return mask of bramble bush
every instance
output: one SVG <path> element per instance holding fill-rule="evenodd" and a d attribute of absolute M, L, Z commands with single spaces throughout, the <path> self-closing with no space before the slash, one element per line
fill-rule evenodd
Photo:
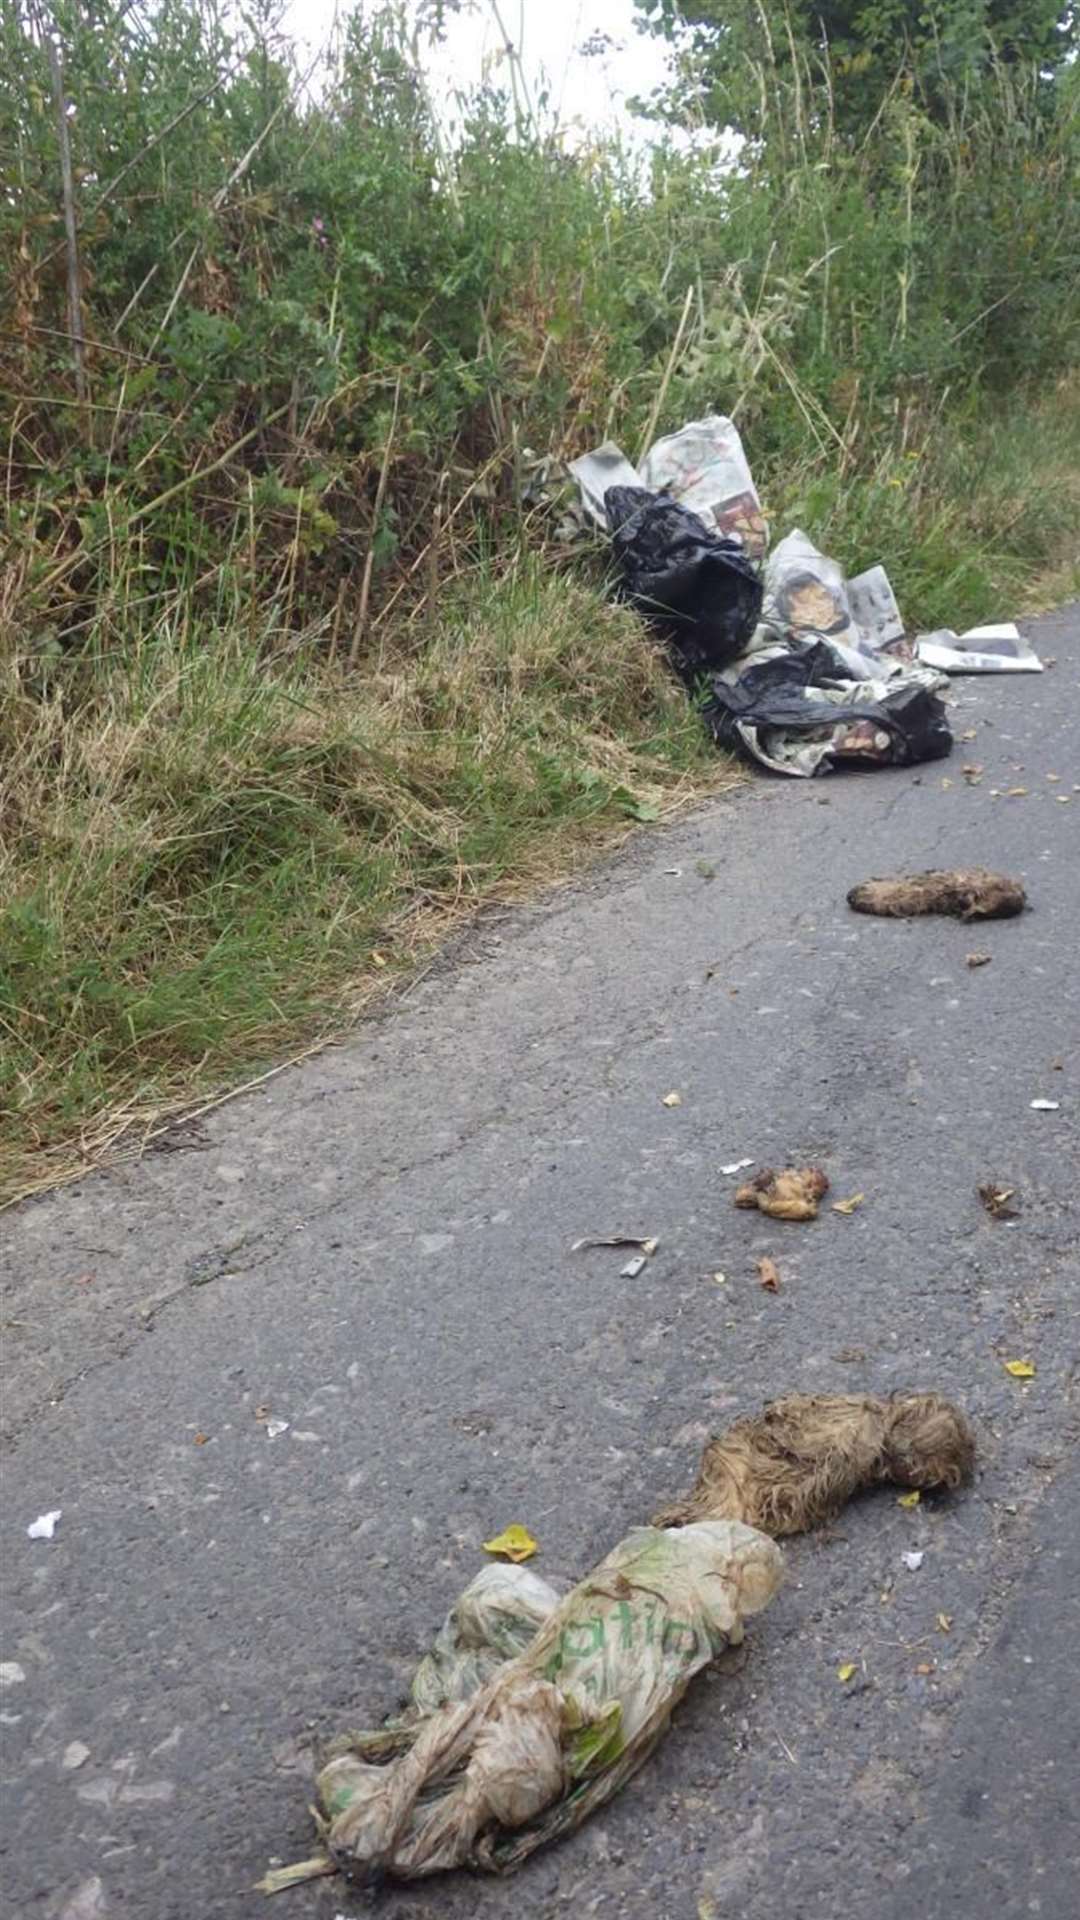
<path fill-rule="evenodd" d="M 1049 91 L 1034 69 L 1001 64 L 931 114 L 901 68 L 857 139 L 834 126 L 827 70 L 807 56 L 746 74 L 759 102 L 755 135 L 725 164 L 716 142 L 643 154 L 607 137 L 574 154 L 489 86 L 465 103 L 461 137 L 449 152 L 436 127 L 417 54 L 417 22 L 398 6 L 357 7 L 330 65 L 305 75 L 265 6 L 230 26 L 210 0 L 129 7 L 115 0 L 57 0 L 72 149 L 87 376 L 85 404 L 75 398 L 55 117 L 48 62 L 30 11 L 5 9 L 0 77 L 0 250 L 6 265 L 2 347 L 9 543 L 7 601 L 19 646 L 39 658 L 128 642 L 164 616 L 234 618 L 242 607 L 276 608 L 277 627 L 364 660 L 388 635 L 382 609 L 409 610 L 477 552 L 517 541 L 530 455 L 570 454 L 610 432 L 635 451 L 656 397 L 689 291 L 688 320 L 666 392 L 662 428 L 710 407 L 737 412 L 765 493 L 783 505 L 794 474 L 872 475 L 886 454 L 923 449 L 944 418 L 972 419 L 1005 392 L 1054 380 L 1076 357 L 1080 234 L 1078 71 L 1066 68 Z"/>

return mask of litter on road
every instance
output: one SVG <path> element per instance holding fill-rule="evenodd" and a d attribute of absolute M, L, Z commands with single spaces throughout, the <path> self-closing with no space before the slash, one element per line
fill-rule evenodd
<path fill-rule="evenodd" d="M 673 1710 L 698 1672 L 743 1637 L 745 1621 L 768 1605 L 782 1578 L 783 1562 L 774 1538 L 830 1520 L 852 1493 L 885 1480 L 923 1487 L 955 1487 L 971 1474 L 975 1444 L 964 1414 L 935 1394 L 906 1394 L 883 1400 L 868 1396 L 788 1396 L 708 1443 L 693 1493 L 629 1535 L 563 1598 L 526 1568 L 484 1568 L 461 1596 L 417 1669 L 405 1713 L 373 1732 L 350 1732 L 330 1742 L 317 1775 L 315 1817 L 323 1850 L 311 1859 L 266 1874 L 258 1889 L 270 1893 L 337 1869 L 365 1889 L 463 1866 L 487 1872 L 510 1872 L 539 1847 L 577 1827 L 635 1773 L 669 1727 Z M 845 1663 L 837 1673 L 846 1682 L 858 1669 Z"/>
<path fill-rule="evenodd" d="M 765 1168 L 737 1190 L 734 1197 L 735 1207 L 746 1209 L 757 1209 L 771 1218 L 788 1221 L 807 1221 L 817 1218 L 821 1199 L 829 1188 L 828 1178 L 821 1169 L 811 1168 L 776 1170 Z"/>
<path fill-rule="evenodd" d="M 999 623 L 970 629 L 959 636 L 947 628 L 918 636 L 915 645 L 916 657 L 925 665 L 935 667 L 949 674 L 1043 671 L 1043 663 L 1013 623 Z"/>
<path fill-rule="evenodd" d="M 514 1522 L 498 1535 L 483 1544 L 485 1552 L 502 1555 L 511 1562 L 516 1564 L 531 1558 L 538 1551 L 538 1543 L 523 1525 Z"/>
<path fill-rule="evenodd" d="M 992 1218 L 1009 1220 L 1017 1218 L 1017 1211 L 1010 1204 L 1015 1197 L 1015 1188 L 1003 1187 L 991 1182 L 986 1182 L 979 1185 L 977 1190 L 980 1201 Z"/>
<path fill-rule="evenodd" d="M 27 1534 L 30 1539 L 40 1539 L 51 1540 L 54 1536 L 57 1524 L 61 1517 L 61 1509 L 46 1512 L 34 1520 L 27 1528 Z"/>
<path fill-rule="evenodd" d="M 847 903 L 857 912 L 887 917 L 909 917 L 939 913 L 967 920 L 1008 917 L 1020 914 L 1026 905 L 1026 890 L 1018 880 L 983 869 L 976 868 L 964 870 L 932 870 L 921 873 L 870 879 L 848 890 Z M 983 963 L 976 955 L 974 964 Z"/>
<path fill-rule="evenodd" d="M 707 1445 L 693 1491 L 655 1516 L 656 1525 L 675 1526 L 706 1518 L 736 1518 L 776 1536 L 797 1533 L 831 1520 L 855 1493 L 887 1481 L 921 1490 L 956 1488 L 969 1478 L 974 1464 L 974 1434 L 964 1414 L 939 1395 L 911 1393 L 884 1399 L 868 1395 L 792 1395 L 768 1405 L 760 1415 L 746 1418 Z"/>
<path fill-rule="evenodd" d="M 635 1529 L 553 1609 L 523 1651 L 501 1661 L 492 1676 L 464 1698 L 455 1697 L 392 1732 L 350 1733 L 334 1743 L 315 1783 L 327 1855 L 358 1885 L 375 1886 L 386 1876 L 406 1880 L 461 1866 L 502 1873 L 519 1865 L 537 1848 L 577 1827 L 638 1769 L 668 1728 L 672 1712 L 696 1674 L 744 1634 L 744 1621 L 767 1605 L 782 1579 L 782 1556 L 771 1538 L 739 1523 L 715 1520 L 676 1532 L 646 1527 Z"/>
<path fill-rule="evenodd" d="M 956 1487 L 973 1471 L 974 1441 L 964 1414 L 937 1394 L 815 1396 L 794 1393 L 707 1443 L 694 1492 L 630 1534 L 563 1598 L 526 1568 L 487 1566 L 461 1595 L 417 1670 L 405 1714 L 372 1732 L 349 1732 L 330 1742 L 316 1781 L 320 1855 L 268 1873 L 258 1887 L 267 1894 L 338 1869 L 363 1888 L 466 1866 L 485 1872 L 508 1872 L 549 1841 L 570 1832 L 621 1788 L 664 1735 L 691 1680 L 727 1646 L 742 1643 L 745 1621 L 769 1604 L 783 1575 L 775 1538 L 829 1521 L 852 1493 L 887 1479 L 922 1488 Z M 487 1545 L 499 1550 L 526 1529 L 515 1526 Z M 837 1677 L 848 1681 L 858 1668 L 844 1664 Z"/>
<path fill-rule="evenodd" d="M 622 1248 L 632 1247 L 638 1249 L 649 1258 L 659 1247 L 659 1240 L 653 1237 L 622 1233 L 617 1233 L 607 1236 L 588 1236 L 580 1238 L 571 1245 L 572 1252 L 601 1247 Z"/>
<path fill-rule="evenodd" d="M 784 774 L 808 778 L 842 762 L 864 765 L 907 765 L 948 755 L 953 739 L 941 697 L 949 672 L 1039 671 L 1042 664 L 1011 622 L 973 629 L 961 636 L 945 629 L 909 640 L 888 576 L 879 564 L 849 582 L 838 563 L 820 552 L 805 532 L 795 528 L 768 552 L 768 531 L 738 429 L 728 417 L 710 414 L 657 441 L 636 468 L 611 441 L 569 464 L 584 519 L 609 536 L 624 596 L 664 642 L 675 669 L 696 697 L 716 742 Z"/>

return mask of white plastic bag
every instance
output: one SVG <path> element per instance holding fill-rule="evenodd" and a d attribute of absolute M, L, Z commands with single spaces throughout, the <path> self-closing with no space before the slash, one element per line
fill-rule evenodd
<path fill-rule="evenodd" d="M 781 1579 L 782 1558 L 772 1539 L 738 1522 L 712 1520 L 676 1530 L 637 1528 L 551 1612 L 525 1651 L 501 1663 L 473 1694 L 395 1730 L 344 1736 L 316 1782 L 330 1856 L 353 1879 L 367 1885 L 385 1876 L 408 1879 L 463 1865 L 505 1872 L 554 1835 L 570 1830 L 615 1792 L 649 1754 L 694 1675 L 726 1646 L 742 1640 L 744 1619 L 767 1605 Z"/>
<path fill-rule="evenodd" d="M 559 1594 L 534 1572 L 526 1567 L 497 1563 L 483 1568 L 450 1611 L 431 1648 L 418 1667 L 409 1692 L 414 1706 L 421 1714 L 430 1714 L 447 1703 L 467 1699 L 507 1660 L 524 1651 L 559 1603 Z"/>

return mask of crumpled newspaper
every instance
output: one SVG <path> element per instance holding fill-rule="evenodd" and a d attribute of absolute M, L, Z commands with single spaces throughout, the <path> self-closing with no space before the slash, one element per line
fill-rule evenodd
<path fill-rule="evenodd" d="M 726 416 L 709 415 L 656 442 L 636 470 L 612 442 L 570 463 L 585 514 L 598 526 L 614 531 L 608 508 L 610 489 L 648 488 L 697 515 L 707 530 L 740 540 L 747 559 L 763 567 L 764 600 L 760 621 L 737 656 L 714 660 L 705 678 L 704 714 L 718 744 L 750 756 L 777 772 L 806 778 L 842 762 L 866 766 L 911 764 L 948 754 L 953 741 L 938 694 L 947 683 L 939 662 L 916 657 L 904 641 L 902 621 L 884 567 L 875 566 L 852 580 L 798 528 L 781 540 L 766 558 L 768 531 L 738 430 Z M 675 610 L 657 604 L 651 623 L 672 647 L 675 666 L 687 679 L 686 662 L 671 639 L 672 613 L 694 636 L 697 660 L 710 659 L 710 608 L 688 601 L 685 592 Z M 656 578 L 664 578 L 663 553 L 654 556 Z M 671 579 L 684 577 L 672 557 Z"/>
<path fill-rule="evenodd" d="M 767 548 L 768 530 L 737 427 L 726 416 L 708 415 L 655 442 L 636 470 L 612 441 L 570 463 L 569 470 L 577 482 L 586 514 L 604 531 L 609 527 L 603 499 L 609 487 L 643 487 L 657 493 L 666 492 L 720 533 L 740 539 L 749 558 L 761 561 Z"/>

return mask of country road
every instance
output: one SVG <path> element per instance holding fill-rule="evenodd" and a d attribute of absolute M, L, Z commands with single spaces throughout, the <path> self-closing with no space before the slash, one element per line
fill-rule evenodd
<path fill-rule="evenodd" d="M 786 1545 L 788 1582 L 739 1649 L 695 1685 L 659 1752 L 607 1811 L 509 1882 L 446 1878 L 382 1896 L 402 1920 L 600 1915 L 603 1920 L 1073 1920 L 1080 1881 L 1080 1550 L 1077 1381 L 1080 1218 L 1080 607 L 1027 624 L 1052 666 L 1042 675 L 954 681 L 952 759 L 919 769 L 806 782 L 764 779 L 634 843 L 580 886 L 480 921 L 439 968 L 354 1039 L 223 1108 L 161 1152 L 0 1218 L 3 1280 L 3 1913 L 16 1920 L 321 1920 L 370 1911 L 341 1881 L 323 1880 L 268 1900 L 250 1890 L 269 1863 L 310 1853 L 310 1738 L 390 1712 L 437 1622 L 484 1560 L 481 1542 L 513 1520 L 536 1534 L 544 1576 L 574 1578 L 693 1477 L 705 1435 L 786 1390 L 936 1387 L 963 1402 L 978 1429 L 975 1486 L 904 1509 L 889 1489 L 856 1503 L 831 1530 Z M 1032 910 L 1012 922 L 880 921 L 851 914 L 846 889 L 875 872 L 986 863 L 1024 878 Z M 857 1211 L 787 1226 L 733 1208 L 730 1162 L 819 1162 Z M 637 1279 L 616 1250 L 570 1251 L 578 1237 L 621 1229 L 657 1236 L 660 1247 Z M 1017 1189 L 1018 1218 L 992 1220 L 976 1195 L 987 1179 Z M 779 1264 L 781 1292 L 762 1291 L 754 1264 L 766 1252 Z M 35 1515 L 60 1508 L 53 1540 L 26 1537 Z"/>

